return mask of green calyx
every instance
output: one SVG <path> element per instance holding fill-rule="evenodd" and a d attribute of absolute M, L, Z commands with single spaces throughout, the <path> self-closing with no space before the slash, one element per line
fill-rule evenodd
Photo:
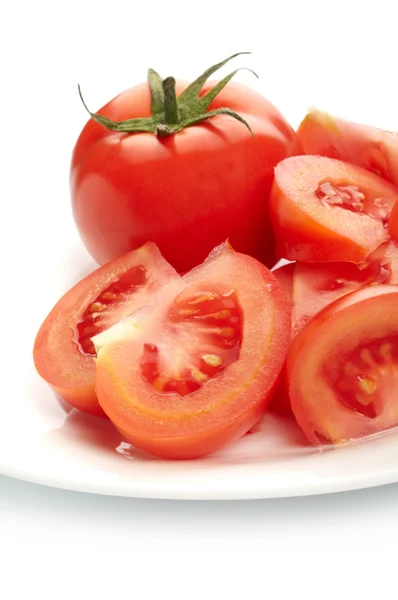
<path fill-rule="evenodd" d="M 253 137 L 254 135 L 247 121 L 228 107 L 207 111 L 212 101 L 240 69 L 236 69 L 220 81 L 205 94 L 199 97 L 200 92 L 203 86 L 210 76 L 232 59 L 242 54 L 251 54 L 247 52 L 241 52 L 233 55 L 208 69 L 192 83 L 177 97 L 175 90 L 175 79 L 171 76 L 163 80 L 157 72 L 152 69 L 148 69 L 148 84 L 151 90 L 152 108 L 152 113 L 151 117 L 130 119 L 123 121 L 113 121 L 105 116 L 90 112 L 85 103 L 79 85 L 78 88 L 80 97 L 84 106 L 94 120 L 110 130 L 129 133 L 144 132 L 150 132 L 162 137 L 177 133 L 187 127 L 198 124 L 217 115 L 227 115 L 237 120 L 247 127 Z M 246 69 L 250 71 L 257 77 L 256 72 Z"/>

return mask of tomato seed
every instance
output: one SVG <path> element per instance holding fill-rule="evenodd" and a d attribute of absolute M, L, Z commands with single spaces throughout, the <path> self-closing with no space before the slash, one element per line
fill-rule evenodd
<path fill-rule="evenodd" d="M 90 313 L 97 313 L 104 309 L 105 308 L 104 306 L 101 302 L 95 301 L 97 302 L 94 302 L 89 306 L 88 311 Z"/>
<path fill-rule="evenodd" d="M 201 383 L 207 380 L 208 378 L 208 376 L 206 374 L 199 370 L 195 368 L 194 367 L 191 371 L 192 377 L 197 381 Z"/>
<path fill-rule="evenodd" d="M 377 388 L 377 384 L 375 380 L 372 378 L 366 378 L 362 379 L 360 376 L 358 379 L 358 385 L 362 391 L 366 394 L 371 395 L 375 392 Z"/>
<path fill-rule="evenodd" d="M 217 355 L 213 354 L 207 354 L 202 357 L 202 358 L 206 364 L 213 367 L 217 367 L 221 365 L 222 361 L 221 357 Z"/>
<path fill-rule="evenodd" d="M 189 301 L 189 304 L 198 304 L 206 301 L 210 301 L 214 300 L 215 297 L 213 293 L 205 293 L 207 294 L 202 294 L 199 296 Z"/>

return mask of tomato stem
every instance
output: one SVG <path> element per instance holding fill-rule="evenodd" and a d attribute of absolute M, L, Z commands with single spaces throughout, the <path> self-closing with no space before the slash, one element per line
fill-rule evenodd
<path fill-rule="evenodd" d="M 84 101 L 80 88 L 78 87 L 80 97 L 84 106 L 92 118 L 97 122 L 110 130 L 129 133 L 135 133 L 142 132 L 153 133 L 159 136 L 167 136 L 177 133 L 183 129 L 203 122 L 218 115 L 228 116 L 237 120 L 245 126 L 253 137 L 253 132 L 246 120 L 228 107 L 221 107 L 209 111 L 210 104 L 240 69 L 235 70 L 218 82 L 204 94 L 200 95 L 201 90 L 210 76 L 231 60 L 240 55 L 250 53 L 242 52 L 233 55 L 209 68 L 186 88 L 177 98 L 175 89 L 176 83 L 174 77 L 167 77 L 164 81 L 157 72 L 152 69 L 148 69 L 148 83 L 151 93 L 151 103 L 152 113 L 150 117 L 128 119 L 123 121 L 114 121 L 103 115 L 91 112 Z M 256 72 L 248 70 L 257 77 Z"/>
<path fill-rule="evenodd" d="M 176 125 L 180 123 L 178 111 L 177 101 L 175 87 L 176 82 L 174 77 L 168 77 L 163 81 L 164 99 L 164 103 L 165 125 Z"/>

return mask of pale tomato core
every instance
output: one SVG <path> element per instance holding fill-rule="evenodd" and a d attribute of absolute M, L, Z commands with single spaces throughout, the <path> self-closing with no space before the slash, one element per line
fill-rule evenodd
<path fill-rule="evenodd" d="M 333 207 L 337 206 L 356 213 L 359 215 L 363 214 L 373 218 L 384 225 L 387 224 L 390 212 L 388 202 L 381 197 L 372 200 L 366 197 L 365 193 L 356 185 L 345 185 L 335 181 L 327 180 L 319 183 L 319 187 L 314 191 L 315 195 L 321 202 L 325 206 Z"/>
<path fill-rule="evenodd" d="M 111 310 L 115 308 L 115 305 L 120 306 L 128 301 L 130 295 L 147 284 L 147 270 L 142 266 L 135 266 L 117 279 L 101 292 L 95 300 L 91 302 L 84 312 L 81 319 L 76 325 L 75 335 L 74 340 L 77 345 L 79 352 L 85 355 L 96 356 L 96 352 L 91 338 L 100 333 L 109 327 L 111 323 L 108 321 Z"/>
<path fill-rule="evenodd" d="M 191 294 L 182 291 L 168 311 L 165 333 L 158 340 L 153 339 L 144 344 L 141 366 L 142 375 L 159 394 L 175 393 L 184 396 L 200 389 L 210 380 L 220 375 L 229 365 L 238 360 L 242 338 L 243 316 L 234 290 L 222 291 L 210 291 L 205 290 Z"/>

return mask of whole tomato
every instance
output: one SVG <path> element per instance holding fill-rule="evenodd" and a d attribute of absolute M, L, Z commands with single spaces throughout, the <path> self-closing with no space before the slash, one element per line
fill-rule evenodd
<path fill-rule="evenodd" d="M 298 151 L 298 142 L 294 131 L 275 107 L 259 94 L 245 86 L 229 82 L 236 70 L 217 83 L 206 84 L 207 79 L 235 55 L 212 67 L 191 84 L 169 77 L 164 80 L 151 68 L 148 72 L 148 81 L 125 91 L 112 100 L 90 119 L 80 134 L 73 153 L 71 168 L 71 191 L 74 217 L 82 239 L 91 255 L 101 264 L 149 241 L 155 242 L 166 259 L 179 271 L 186 271 L 202 261 L 211 249 L 228 238 L 235 250 L 252 255 L 268 265 L 273 261 L 273 239 L 268 213 L 268 197 L 272 183 L 274 165 Z"/>

